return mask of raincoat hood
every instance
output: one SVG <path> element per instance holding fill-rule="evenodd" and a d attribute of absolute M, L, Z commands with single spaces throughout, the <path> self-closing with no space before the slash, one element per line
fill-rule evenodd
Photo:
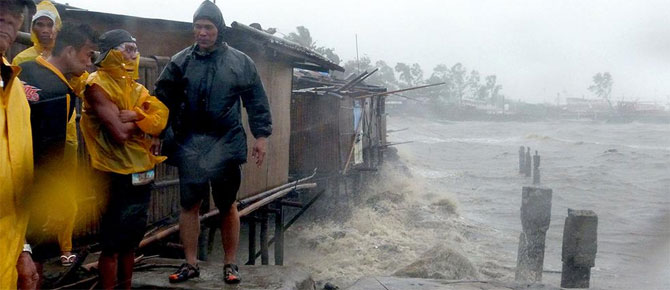
<path fill-rule="evenodd" d="M 55 6 L 48 0 L 44 0 L 37 5 L 37 9 L 32 19 L 32 26 L 36 20 L 41 17 L 46 17 L 50 19 L 54 22 L 54 27 L 53 25 L 54 32 L 58 32 L 62 27 L 62 23 L 61 18 Z M 52 49 L 55 43 L 55 38 L 47 45 L 42 45 L 39 41 L 37 34 L 31 29 L 31 39 L 37 52 L 40 53 L 46 49 Z"/>
<path fill-rule="evenodd" d="M 223 41 L 223 35 L 226 28 L 224 19 L 220 10 L 217 5 L 208 0 L 205 0 L 198 8 L 194 14 L 193 18 L 193 22 L 203 18 L 212 21 L 216 27 L 218 31 L 217 39 L 215 44 L 221 44 Z"/>
<path fill-rule="evenodd" d="M 126 60 L 124 57 L 122 52 L 115 49 L 107 50 L 106 57 L 95 64 L 99 67 L 98 70 L 104 71 L 114 77 L 128 77 L 133 80 L 139 79 L 139 66 L 140 56 L 139 52 L 134 60 Z"/>

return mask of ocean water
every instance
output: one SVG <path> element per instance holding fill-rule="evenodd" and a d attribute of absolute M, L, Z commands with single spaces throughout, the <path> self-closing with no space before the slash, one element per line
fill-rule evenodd
<path fill-rule="evenodd" d="M 397 146 L 399 161 L 389 161 L 379 174 L 378 181 L 370 184 L 358 197 L 350 219 L 343 221 L 303 221 L 288 232 L 287 263 L 303 266 L 311 271 L 317 280 L 332 281 L 346 286 L 362 276 L 394 274 L 417 264 L 427 277 L 442 277 L 434 274 L 450 267 L 475 267 L 477 275 L 446 277 L 456 279 L 480 279 L 513 280 L 520 230 L 521 187 L 533 181 L 518 174 L 518 146 L 529 146 L 541 156 L 542 185 L 553 189 L 551 224 L 547 234 L 543 282 L 554 285 L 560 285 L 562 231 L 568 208 L 594 210 L 598 215 L 598 250 L 590 287 L 598 289 L 670 289 L 670 126 L 665 124 L 610 124 L 586 121 L 567 121 L 524 123 L 514 122 L 450 122 L 411 117 L 388 117 L 388 130 L 410 129 L 389 134 L 390 142 L 413 142 Z M 465 265 L 448 265 L 425 258 L 441 254 L 445 247 L 470 261 Z"/>

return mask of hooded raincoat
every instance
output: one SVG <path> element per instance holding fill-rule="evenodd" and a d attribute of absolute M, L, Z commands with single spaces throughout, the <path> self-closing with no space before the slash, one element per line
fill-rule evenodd
<path fill-rule="evenodd" d="M 77 124 L 67 120 L 75 120 L 75 93 L 69 82 L 59 69 L 46 60 L 42 56 L 38 56 L 34 61 L 25 62 L 20 65 L 22 69 L 20 77 L 24 84 L 26 95 L 31 108 L 31 122 L 35 171 L 35 186 L 30 203 L 32 208 L 31 223 L 28 230 L 28 241 L 34 246 L 33 259 L 44 259 L 48 252 L 40 251 L 39 238 L 44 233 L 43 229 L 47 216 L 59 230 L 46 231 L 47 234 L 56 234 L 62 252 L 72 251 L 72 237 L 77 210 L 76 193 L 73 185 L 76 171 L 77 153 L 77 143 L 72 144 L 67 141 L 71 129 L 70 124 Z"/>
<path fill-rule="evenodd" d="M 166 130 L 163 151 L 167 153 L 170 163 L 178 166 L 181 170 L 188 170 L 206 173 L 218 170 L 232 163 L 241 164 L 247 161 L 246 133 L 242 125 L 242 104 L 246 108 L 251 133 L 257 138 L 270 136 L 272 132 L 271 114 L 267 97 L 254 63 L 247 55 L 223 43 L 222 37 L 225 26 L 219 9 L 211 2 L 205 1 L 195 13 L 193 21 L 203 18 L 209 19 L 215 24 L 219 32 L 216 49 L 207 53 L 199 51 L 197 43 L 174 55 L 159 77 L 156 84 L 156 96 L 170 108 L 170 125 Z"/>
<path fill-rule="evenodd" d="M 31 29 L 31 41 L 35 45 L 21 52 L 12 59 L 12 64 L 17 66 L 25 62 L 36 60 L 46 49 L 51 49 L 55 43 L 55 40 L 46 47 L 40 44 L 38 37 L 35 32 Z M 76 115 L 72 115 L 68 121 L 67 130 L 65 151 L 67 160 L 70 164 L 76 165 L 77 161 L 77 156 L 78 139 L 76 125 Z M 46 0 L 41 2 L 37 6 L 37 11 L 35 15 L 35 20 L 40 17 L 40 13 L 43 14 L 48 13 L 51 15 L 55 16 L 54 27 L 55 32 L 59 32 L 62 27 L 62 22 L 59 14 L 55 6 L 50 1 Z M 88 76 L 88 72 L 86 72 L 80 77 L 75 77 L 69 80 L 68 81 L 71 87 L 75 88 L 74 92 L 77 97 L 82 97 L 85 86 L 85 82 Z"/>
<path fill-rule="evenodd" d="M 105 91 L 113 103 L 121 110 L 132 110 L 145 117 L 141 121 L 137 121 L 136 124 L 140 130 L 122 144 L 117 143 L 108 133 L 102 122 L 86 102 L 84 104 L 80 126 L 91 159 L 92 167 L 101 171 L 123 174 L 128 174 L 146 171 L 154 168 L 156 164 L 163 162 L 167 158 L 163 156 L 155 156 L 150 152 L 151 142 L 151 136 L 158 136 L 165 127 L 168 119 L 168 108 L 155 97 L 150 95 L 148 90 L 143 86 L 135 81 L 138 77 L 139 55 L 136 62 L 132 63 L 125 62 L 122 53 L 117 50 L 112 50 L 99 65 L 98 70 L 90 75 L 86 86 L 97 85 Z"/>
<path fill-rule="evenodd" d="M 30 119 L 30 109 L 21 83 L 17 76 L 21 69 L 10 65 L 3 56 L 0 70 L 10 76 L 9 81 L 4 83 L 4 88 L 0 89 L 0 211 L 0 289 L 16 289 L 17 277 L 16 264 L 18 257 L 22 250 L 28 221 L 28 215 L 22 203 L 25 193 L 32 182 L 33 172 L 33 158 Z"/>
<path fill-rule="evenodd" d="M 50 49 L 54 47 L 55 40 L 51 43 L 44 47 L 39 41 L 37 34 L 31 29 L 31 41 L 33 42 L 33 46 L 21 52 L 13 58 L 12 63 L 14 65 L 18 65 L 24 62 L 34 60 L 38 56 L 42 54 L 46 49 Z M 55 6 L 50 2 L 51 1 L 46 0 L 41 2 L 37 6 L 37 11 L 33 19 L 33 26 L 36 19 L 48 13 L 50 15 L 55 17 L 54 24 L 54 29 L 56 33 L 62 28 L 62 22 L 59 14 Z"/>

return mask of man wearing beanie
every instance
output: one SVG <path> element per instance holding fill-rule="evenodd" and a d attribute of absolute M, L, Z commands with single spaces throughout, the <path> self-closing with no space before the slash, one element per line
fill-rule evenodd
<path fill-rule="evenodd" d="M 240 283 L 240 277 L 236 263 L 236 254 L 239 242 L 240 223 L 236 200 L 241 180 L 241 165 L 247 161 L 247 143 L 245 131 L 242 125 L 242 105 L 246 108 L 249 126 L 255 140 L 252 152 L 256 165 L 260 167 L 266 154 L 267 138 L 272 132 L 271 116 L 267 97 L 253 61 L 245 54 L 227 45 L 223 40 L 225 25 L 221 12 L 215 4 L 205 0 L 196 11 L 193 18 L 194 24 L 195 44 L 174 55 L 159 77 L 156 84 L 156 96 L 170 108 L 170 124 L 166 130 L 163 148 L 171 163 L 179 168 L 181 207 L 180 224 L 180 236 L 184 249 L 186 261 L 175 273 L 169 276 L 169 282 L 181 282 L 200 275 L 197 260 L 197 244 L 200 228 L 198 216 L 202 200 L 209 197 L 210 185 L 213 199 L 221 215 L 221 229 L 224 254 L 224 282 L 229 283 Z"/>
<path fill-rule="evenodd" d="M 35 10 L 35 4 L 30 0 L 0 0 L 0 181 L 0 289 L 35 289 L 38 277 L 31 255 L 31 248 L 25 244 L 25 236 L 28 220 L 28 212 L 25 207 L 24 199 L 32 181 L 33 169 L 32 143 L 30 121 L 30 109 L 21 82 L 18 77 L 20 67 L 10 65 L 5 56 L 14 41 L 23 22 L 24 13 L 29 9 L 30 16 Z"/>
<path fill-rule="evenodd" d="M 91 161 L 91 165 L 96 172 L 98 187 L 104 191 L 99 193 L 105 200 L 100 225 L 100 243 L 102 250 L 99 260 L 100 282 L 103 289 L 121 288 L 130 290 L 134 258 L 134 252 L 144 235 L 147 221 L 147 215 L 151 186 L 155 175 L 154 167 L 167 158 L 159 155 L 158 148 L 160 143 L 157 137 L 166 126 L 169 110 L 156 98 L 150 95 L 145 87 L 138 83 L 139 56 L 135 39 L 127 31 L 118 29 L 106 32 L 100 38 L 99 45 L 101 53 L 95 63 L 99 70 L 90 75 L 87 82 L 80 126 Z"/>

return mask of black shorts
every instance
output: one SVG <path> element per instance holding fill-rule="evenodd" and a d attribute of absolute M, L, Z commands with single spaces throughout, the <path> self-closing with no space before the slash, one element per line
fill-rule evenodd
<path fill-rule="evenodd" d="M 194 170 L 185 166 L 179 167 L 180 185 L 180 203 L 183 208 L 190 209 L 205 198 L 209 198 L 210 184 L 213 199 L 216 207 L 222 210 L 227 210 L 236 201 L 238 192 L 241 182 L 241 165 L 234 163 L 226 166 L 218 170 L 208 171 Z"/>
<path fill-rule="evenodd" d="M 124 175 L 106 172 L 98 172 L 100 177 L 100 186 L 104 189 L 103 194 L 106 203 L 102 208 L 102 215 L 100 225 L 100 242 L 103 252 L 108 253 L 113 253 L 126 252 L 135 249 L 139 244 L 144 236 L 147 225 L 148 209 L 151 193 L 151 184 L 136 186 L 132 185 L 131 175 Z"/>

